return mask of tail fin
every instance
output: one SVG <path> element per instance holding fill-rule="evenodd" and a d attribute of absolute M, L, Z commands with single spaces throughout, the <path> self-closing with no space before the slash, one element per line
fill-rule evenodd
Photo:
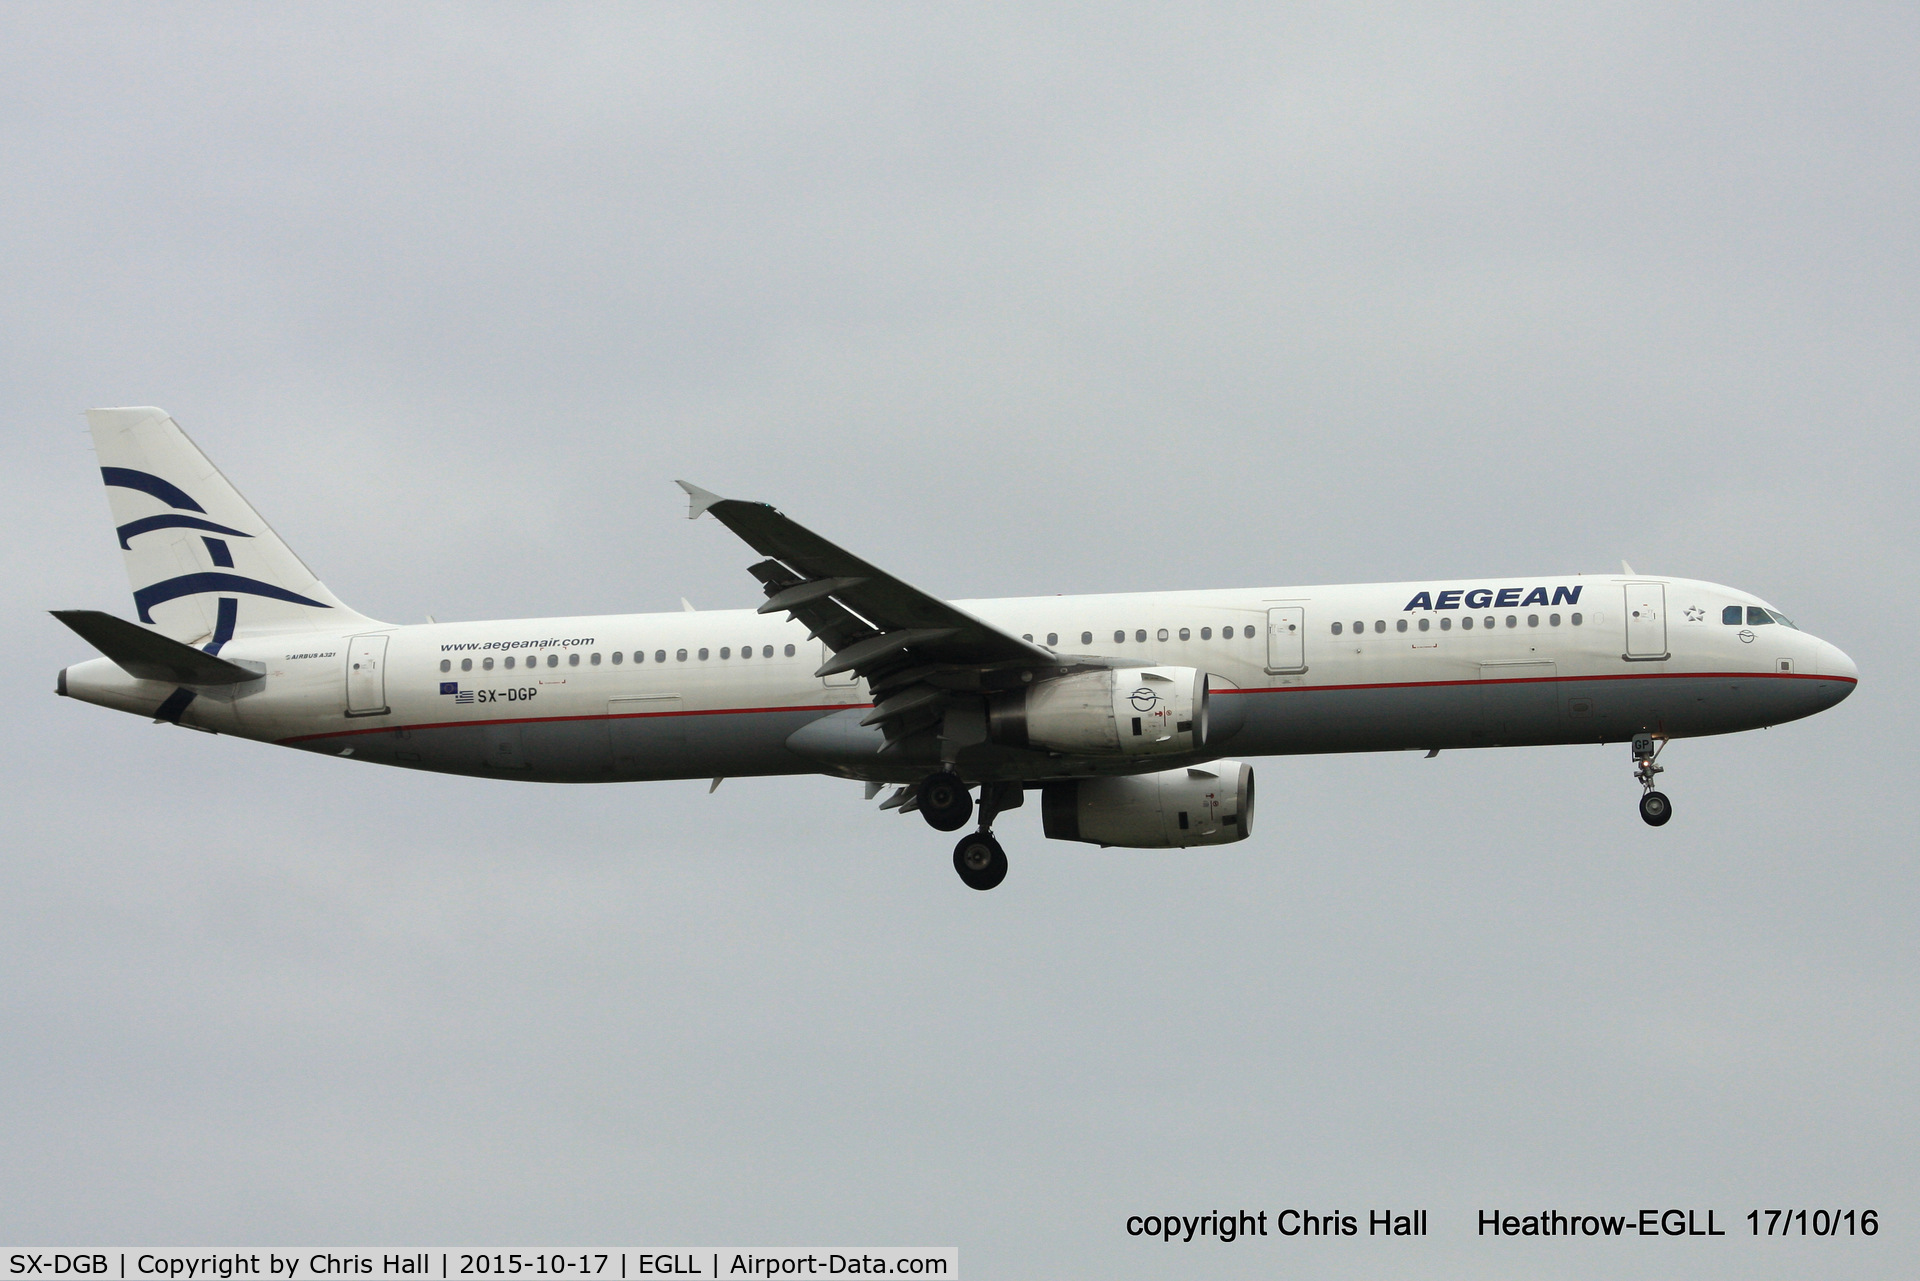
<path fill-rule="evenodd" d="M 87 414 L 140 619 L 168 637 L 199 646 L 213 655 L 236 634 L 358 626 L 369 621 L 343 604 L 307 568 L 162 409 L 145 407 L 89 410 Z"/>

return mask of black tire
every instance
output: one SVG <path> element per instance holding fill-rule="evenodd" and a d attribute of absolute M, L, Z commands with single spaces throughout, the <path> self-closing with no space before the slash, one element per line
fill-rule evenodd
<path fill-rule="evenodd" d="M 1641 816 L 1648 825 L 1658 827 L 1668 822 L 1672 816 L 1672 806 L 1670 800 L 1664 793 L 1657 791 L 1647 791 L 1638 803 Z"/>
<path fill-rule="evenodd" d="M 1004 880 L 1008 870 L 1008 861 L 1002 848 L 995 838 L 988 833 L 976 832 L 961 840 L 954 850 L 954 868 L 967 887 L 979 891 L 986 891 L 995 888 Z"/>
<path fill-rule="evenodd" d="M 974 804 L 968 788 L 958 776 L 948 771 L 932 775 L 921 784 L 918 793 L 918 808 L 929 825 L 940 831 L 958 830 L 972 818 Z"/>

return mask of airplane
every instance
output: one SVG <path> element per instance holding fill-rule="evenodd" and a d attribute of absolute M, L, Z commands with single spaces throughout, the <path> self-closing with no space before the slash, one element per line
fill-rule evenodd
<path fill-rule="evenodd" d="M 751 548 L 764 602 L 756 609 L 393 625 L 351 610 L 309 570 L 163 410 L 144 406 L 87 412 L 139 621 L 87 609 L 53 613 L 103 656 L 61 670 L 56 693 L 163 723 L 403 768 L 524 782 L 588 783 L 817 774 L 864 782 L 866 796 L 948 833 L 977 822 L 953 852 L 964 885 L 989 891 L 1008 874 L 993 822 L 1036 790 L 1046 837 L 1124 848 L 1183 849 L 1248 839 L 1256 802 L 1250 756 L 1628 742 L 1643 820 L 1658 828 L 1673 816 L 1657 758 L 1673 739 L 1775 726 L 1834 707 L 1857 686 L 1855 662 L 1754 595 L 1710 582 L 1653 575 L 1561 575 L 948 601 L 919 590 L 761 503 L 726 499 L 683 481 L 693 519 L 710 514 Z"/>

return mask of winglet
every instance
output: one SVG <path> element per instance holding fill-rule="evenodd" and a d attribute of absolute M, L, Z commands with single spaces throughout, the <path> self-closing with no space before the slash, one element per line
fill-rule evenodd
<path fill-rule="evenodd" d="M 689 495 L 689 519 L 697 519 L 716 503 L 722 501 L 721 497 L 683 480 L 674 482 Z"/>

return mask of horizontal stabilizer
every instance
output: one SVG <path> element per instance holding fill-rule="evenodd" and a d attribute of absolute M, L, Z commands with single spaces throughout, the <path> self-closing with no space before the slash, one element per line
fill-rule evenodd
<path fill-rule="evenodd" d="M 186 685 L 232 685 L 260 679 L 263 674 L 222 659 L 111 614 L 89 610 L 50 611 L 58 619 L 134 678 Z"/>

